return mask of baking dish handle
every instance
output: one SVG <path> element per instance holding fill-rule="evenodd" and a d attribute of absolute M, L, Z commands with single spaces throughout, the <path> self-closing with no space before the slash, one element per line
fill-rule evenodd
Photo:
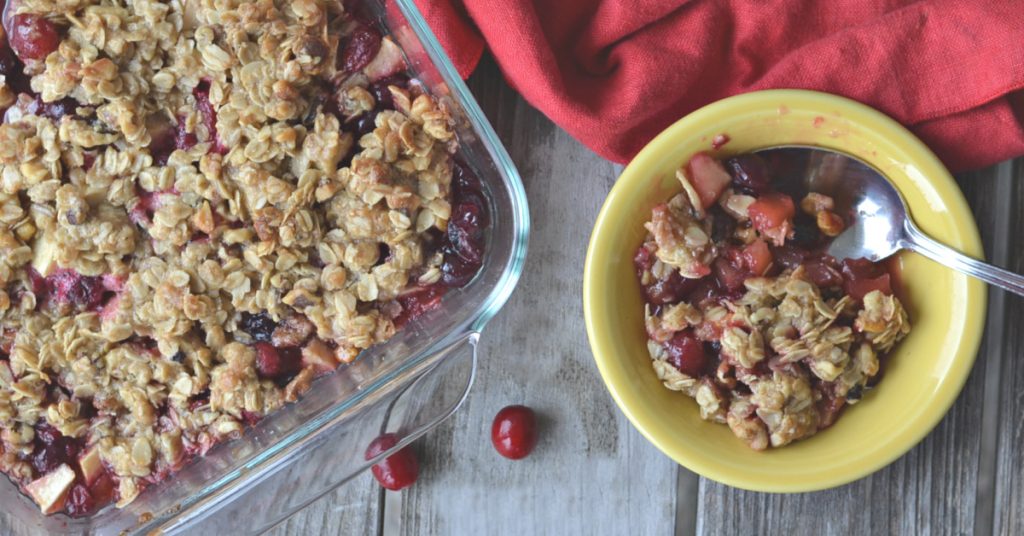
<path fill-rule="evenodd" d="M 392 380 L 397 387 L 381 397 L 370 397 L 350 414 L 329 425 L 313 440 L 289 449 L 273 462 L 256 469 L 260 474 L 246 480 L 243 488 L 219 497 L 218 504 L 199 511 L 193 516 L 180 516 L 169 526 L 159 527 L 164 533 L 185 534 L 198 530 L 207 534 L 262 533 L 357 476 L 378 461 L 411 443 L 443 422 L 460 407 L 468 395 L 476 373 L 479 332 L 471 331 L 462 335 L 403 372 Z M 368 461 L 363 455 L 370 442 L 384 432 L 396 433 L 400 439 L 394 447 Z M 376 494 L 340 491 L 335 499 L 340 502 L 334 509 L 346 507 L 372 510 L 367 497 L 377 498 Z M 245 528 L 239 526 L 238 519 L 245 519 Z M 363 485 L 379 486 L 368 479 Z M 346 496 L 359 497 L 357 503 Z"/>

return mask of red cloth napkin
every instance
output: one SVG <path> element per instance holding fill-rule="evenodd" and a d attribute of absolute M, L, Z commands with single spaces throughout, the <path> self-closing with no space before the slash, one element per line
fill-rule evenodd
<path fill-rule="evenodd" d="M 846 96 L 873 106 L 910 127 L 954 170 L 979 167 L 1024 153 L 1024 95 L 1018 90 L 1024 87 L 1024 2 L 1017 0 L 504 0 L 416 0 L 463 77 L 470 75 L 487 44 L 509 82 L 532 104 L 599 155 L 625 163 L 657 133 L 690 111 L 725 96 L 768 88 L 808 88 Z"/>

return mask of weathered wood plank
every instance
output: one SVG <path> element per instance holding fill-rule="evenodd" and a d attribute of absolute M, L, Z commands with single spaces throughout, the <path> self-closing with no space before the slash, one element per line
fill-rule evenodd
<path fill-rule="evenodd" d="M 997 453 L 995 457 L 995 488 L 993 504 L 993 534 L 1018 534 L 1024 531 L 1024 484 L 1020 477 L 1024 468 L 1024 398 L 1024 390 L 1019 386 L 1024 385 L 1024 348 L 1022 344 L 1021 327 L 1024 323 L 1024 298 L 1006 295 L 1006 311 L 1002 320 L 1006 328 L 1000 341 L 1002 350 L 1000 395 L 996 419 L 998 428 Z M 1010 237 L 1010 268 L 1018 273 L 1024 271 L 1024 250 L 1021 238 L 1024 234 L 1024 158 L 1015 161 L 1013 187 L 1007 196 L 1012 199 L 1013 206 L 1004 225 L 1008 226 Z"/>
<path fill-rule="evenodd" d="M 771 534 L 801 533 L 816 534 L 965 534 L 986 526 L 975 517 L 978 501 L 991 505 L 991 468 L 980 460 L 992 456 L 994 429 L 983 427 L 983 408 L 998 376 L 989 374 L 987 364 L 1009 354 L 1007 342 L 988 337 L 966 386 L 948 415 L 924 441 L 892 465 L 866 478 L 837 489 L 815 493 L 783 495 L 746 492 L 701 479 L 697 526 L 698 534 L 729 534 L 738 533 Z M 1007 221 L 1001 218 L 1011 200 L 999 192 L 1002 183 L 996 180 L 996 167 L 964 176 L 961 181 L 979 224 L 987 251 L 1005 251 Z M 1001 310 L 989 310 L 989 333 L 1004 322 Z M 1016 517 L 1019 509 L 1010 509 L 1009 517 Z M 1000 301 L 995 300 L 992 307 L 1000 307 Z M 990 451 L 983 454 L 982 444 Z"/>
<path fill-rule="evenodd" d="M 487 62 L 473 78 L 473 88 L 524 177 L 531 208 L 533 224 L 529 256 L 523 278 L 513 298 L 483 334 L 478 380 L 466 404 L 452 419 L 420 442 L 422 472 L 420 481 L 402 496 L 401 529 L 402 534 L 665 534 L 673 531 L 676 467 L 634 431 L 617 409 L 602 385 L 591 358 L 583 324 L 581 297 L 581 272 L 590 229 L 605 195 L 616 177 L 619 169 L 592 154 L 530 107 L 503 84 L 494 65 Z M 514 463 L 498 456 L 489 442 L 490 421 L 501 406 L 514 403 L 530 404 L 542 417 L 541 440 L 533 456 Z"/>

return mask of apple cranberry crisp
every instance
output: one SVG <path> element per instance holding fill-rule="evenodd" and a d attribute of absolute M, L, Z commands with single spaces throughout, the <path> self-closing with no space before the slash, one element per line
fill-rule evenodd
<path fill-rule="evenodd" d="M 756 155 L 743 155 L 721 162 L 701 152 L 676 172 L 684 191 L 653 209 L 646 240 L 636 253 L 635 264 L 645 298 L 645 323 L 654 370 L 665 387 L 694 397 L 704 419 L 727 424 L 734 433 L 756 451 L 781 446 L 812 435 L 834 423 L 846 405 L 858 402 L 879 379 L 882 359 L 910 330 L 908 315 L 894 292 L 896 281 L 884 265 L 856 259 L 840 262 L 824 253 L 831 238 L 841 233 L 847 222 L 835 211 L 831 197 L 801 190 L 791 161 L 764 161 Z"/>
<path fill-rule="evenodd" d="M 85 515 L 112 501 L 121 506 L 189 461 L 305 392 L 314 378 L 354 359 L 360 351 L 391 337 L 410 318 L 437 305 L 446 289 L 466 284 L 481 267 L 488 214 L 479 181 L 454 155 L 457 145 L 447 109 L 408 76 L 400 48 L 351 3 L 321 0 L 214 1 L 210 0 L 7 0 L 0 49 L 0 253 L 0 467 L 47 512 Z"/>

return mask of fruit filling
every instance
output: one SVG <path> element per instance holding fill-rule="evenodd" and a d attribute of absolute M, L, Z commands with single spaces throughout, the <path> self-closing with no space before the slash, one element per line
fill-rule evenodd
<path fill-rule="evenodd" d="M 755 154 L 738 155 L 723 162 L 700 152 L 676 172 L 684 192 L 653 208 L 645 241 L 635 253 L 634 262 L 645 303 L 645 323 L 652 366 L 665 387 L 694 398 L 704 419 L 728 425 L 734 434 L 755 450 L 782 446 L 810 436 L 833 424 L 846 406 L 857 403 L 879 382 L 885 357 L 910 330 L 909 318 L 901 300 L 895 263 L 875 263 L 862 259 L 838 261 L 827 254 L 827 245 L 850 224 L 851 215 L 838 213 L 833 198 L 807 190 L 800 180 L 801 164 L 784 154 L 768 162 Z"/>
<path fill-rule="evenodd" d="M 403 326 L 439 307 L 446 293 L 471 282 L 484 264 L 490 215 L 482 183 L 462 157 L 449 108 L 410 75 L 398 44 L 372 18 L 348 9 L 356 2 L 220 2 L 170 2 L 139 9 L 111 0 L 7 0 L 0 47 L 0 311 L 0 467 L 45 512 L 87 517 L 110 503 L 122 507 L 199 456 L 302 395 L 316 378 L 352 363 L 363 350 L 389 339 Z M 416 470 L 400 459 L 390 461 L 394 487 L 414 480 Z"/>

